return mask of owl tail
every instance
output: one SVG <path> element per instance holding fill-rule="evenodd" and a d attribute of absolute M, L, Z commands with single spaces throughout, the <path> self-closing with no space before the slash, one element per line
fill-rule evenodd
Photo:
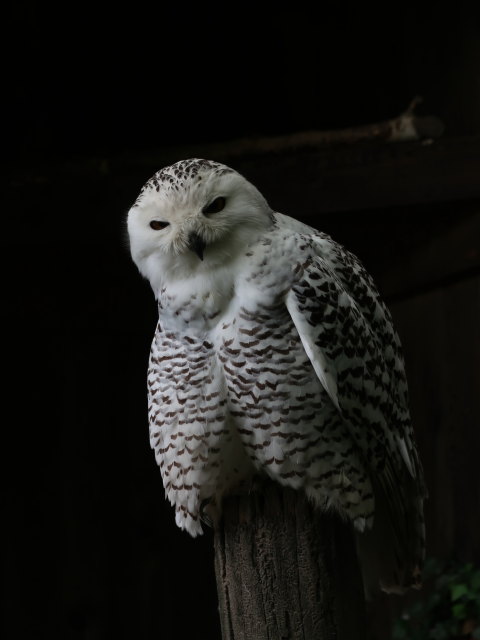
<path fill-rule="evenodd" d="M 375 497 L 375 514 L 372 528 L 364 533 L 357 534 L 357 548 L 363 572 L 365 592 L 368 598 L 377 593 L 379 588 L 388 593 L 404 594 L 408 588 L 421 588 L 421 574 L 425 553 L 425 530 L 423 514 L 423 503 L 426 492 L 417 479 L 412 478 L 406 469 L 402 470 L 401 477 L 394 470 L 392 466 L 387 465 L 383 471 L 372 481 Z"/>

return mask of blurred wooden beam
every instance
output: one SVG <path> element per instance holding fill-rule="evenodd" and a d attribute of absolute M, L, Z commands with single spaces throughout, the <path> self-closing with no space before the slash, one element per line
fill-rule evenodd
<path fill-rule="evenodd" d="M 440 232 L 432 225 L 430 237 L 407 254 L 395 256 L 376 276 L 378 285 L 389 302 L 426 293 L 436 288 L 443 288 L 462 280 L 480 275 L 480 208 L 477 213 L 464 219 L 459 219 L 456 224 L 448 227 Z"/>
<path fill-rule="evenodd" d="M 49 163 L 33 158 L 18 167 L 9 167 L 6 178 L 15 191 L 41 190 L 52 184 L 70 183 L 78 186 L 79 181 L 109 185 L 125 197 L 125 205 L 129 204 L 143 183 L 158 169 L 186 157 L 205 157 L 225 162 L 242 173 L 264 193 L 273 208 L 313 222 L 326 213 L 380 209 L 389 207 L 480 198 L 480 136 L 459 138 L 442 138 L 432 141 L 399 142 L 395 144 L 376 142 L 328 146 L 289 148 L 288 144 L 283 148 L 268 152 L 237 154 L 239 141 L 179 147 L 150 152 L 130 153 L 114 157 L 74 159 Z"/>
<path fill-rule="evenodd" d="M 252 158 L 237 159 L 236 168 L 256 184 L 275 208 L 313 221 L 324 213 L 378 209 L 390 207 L 480 198 L 480 138 L 441 139 L 429 144 L 415 142 L 399 143 L 394 145 L 362 144 L 293 154 L 285 153 L 263 158 L 261 162 Z"/>

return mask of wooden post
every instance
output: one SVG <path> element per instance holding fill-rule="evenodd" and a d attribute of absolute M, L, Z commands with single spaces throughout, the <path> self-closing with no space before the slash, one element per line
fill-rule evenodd
<path fill-rule="evenodd" d="M 223 640 L 365 640 L 365 615 L 363 587 L 357 559 L 352 527 L 332 513 L 325 513 L 313 508 L 302 492 L 284 488 L 268 480 L 260 490 L 244 495 L 227 497 L 224 501 L 223 516 L 215 530 L 215 566 Z"/>

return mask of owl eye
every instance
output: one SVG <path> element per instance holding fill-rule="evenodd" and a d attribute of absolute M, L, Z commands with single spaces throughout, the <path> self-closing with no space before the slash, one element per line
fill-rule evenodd
<path fill-rule="evenodd" d="M 211 203 L 207 205 L 202 209 L 202 213 L 207 214 L 216 213 L 220 211 L 225 207 L 226 201 L 225 197 L 216 197 Z"/>
<path fill-rule="evenodd" d="M 168 224 L 170 223 L 156 220 L 152 220 L 150 223 L 150 227 L 155 230 L 160 230 L 165 228 L 170 225 Z"/>

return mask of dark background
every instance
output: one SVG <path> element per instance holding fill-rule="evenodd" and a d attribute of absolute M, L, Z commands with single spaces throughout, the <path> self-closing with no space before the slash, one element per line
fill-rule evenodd
<path fill-rule="evenodd" d="M 316 10 L 298 4 L 157 3 L 155 9 L 135 3 L 128 6 L 66 5 L 60 10 L 33 1 L 9 3 L 3 26 L 3 160 L 4 206 L 1 229 L 3 345 L 4 401 L 2 487 L 4 638 L 57 638 L 74 639 L 219 637 L 210 532 L 194 541 L 175 527 L 172 509 L 164 502 L 160 476 L 148 445 L 145 388 L 147 357 L 156 317 L 154 298 L 130 261 L 124 229 L 125 215 L 143 182 L 163 164 L 209 149 L 210 143 L 257 136 L 280 135 L 310 129 L 336 129 L 375 122 L 399 115 L 417 93 L 425 98 L 418 112 L 437 115 L 445 124 L 445 140 L 473 140 L 480 134 L 480 21 L 466 3 L 434 8 L 384 5 L 384 14 L 366 10 L 362 4 L 321 3 Z M 325 218 L 326 229 L 353 248 L 379 279 L 398 254 L 405 261 L 406 248 L 425 256 L 421 243 L 444 234 L 447 253 L 456 218 L 447 202 L 440 210 L 394 209 L 380 209 L 370 218 L 358 211 Z M 468 308 L 460 304 L 478 289 L 442 306 L 437 287 L 430 298 L 400 306 L 391 295 L 405 334 L 418 336 L 407 343 L 414 399 L 423 394 L 416 381 L 425 380 L 432 398 L 439 394 L 415 345 L 422 340 L 434 369 L 440 360 L 437 344 L 458 339 L 457 308 L 464 314 L 463 330 L 477 334 Z M 468 556 L 479 552 L 471 536 L 431 534 L 435 551 L 450 553 L 454 544 L 462 544 Z M 455 509 L 478 513 L 478 493 L 468 494 L 468 486 L 478 481 L 472 468 L 462 481 Z M 419 441 L 426 455 L 435 433 L 420 424 L 441 423 L 438 407 L 420 411 Z M 265 176 L 272 161 L 272 176 L 263 185 L 276 208 L 284 207 L 275 189 L 274 160 L 258 160 Z M 454 352 L 456 373 L 474 352 L 465 345 Z M 474 410 L 463 406 L 468 426 L 476 424 Z M 472 370 L 466 386 L 472 396 L 478 368 Z M 479 209 L 471 202 L 461 215 L 462 222 Z M 433 478 L 443 471 L 431 463 L 426 472 Z M 376 191 L 373 169 L 365 190 Z M 435 511 L 434 526 L 440 531 L 444 521 Z M 442 382 L 442 394 L 451 388 L 448 376 Z M 449 531 L 457 529 L 450 510 Z"/>
<path fill-rule="evenodd" d="M 59 159 L 59 154 L 107 155 L 195 142 L 209 142 L 247 135 L 277 134 L 306 129 L 328 129 L 367 123 L 398 115 L 416 93 L 424 96 L 427 109 L 434 111 L 448 123 L 449 135 L 479 132 L 478 42 L 479 24 L 474 8 L 463 2 L 445 9 L 428 7 L 428 3 L 403 4 L 390 13 L 370 10 L 360 3 L 319 3 L 317 8 L 299 3 L 192 3 L 157 3 L 155 9 L 141 4 L 110 7 L 86 3 L 62 10 L 29 0 L 11 4 L 9 20 L 5 22 L 4 82 L 7 86 L 5 136 L 15 152 L 33 151 Z"/>

